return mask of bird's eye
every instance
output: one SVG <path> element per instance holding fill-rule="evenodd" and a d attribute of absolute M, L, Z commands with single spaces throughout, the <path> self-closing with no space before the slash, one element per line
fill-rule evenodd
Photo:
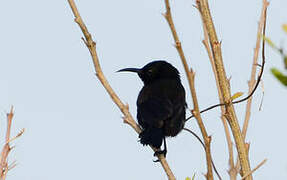
<path fill-rule="evenodd" d="M 154 69 L 150 69 L 146 72 L 149 74 L 152 74 L 153 70 Z"/>

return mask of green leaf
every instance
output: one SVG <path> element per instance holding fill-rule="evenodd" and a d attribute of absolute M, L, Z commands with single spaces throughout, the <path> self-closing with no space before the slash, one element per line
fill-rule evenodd
<path fill-rule="evenodd" d="M 267 42 L 268 45 L 277 50 L 278 49 L 271 39 L 263 35 L 262 36 L 263 40 L 266 42 Z"/>
<path fill-rule="evenodd" d="M 195 172 L 192 178 L 192 180 L 195 180 Z"/>
<path fill-rule="evenodd" d="M 277 69 L 275 68 L 271 68 L 271 71 L 274 76 L 284 85 L 287 86 L 287 76 L 285 75 Z"/>
<path fill-rule="evenodd" d="M 283 30 L 286 34 L 287 32 L 287 24 L 283 24 L 282 27 Z"/>
<path fill-rule="evenodd" d="M 231 98 L 232 102 L 235 98 L 236 99 L 242 96 L 243 94 L 243 92 L 238 92 L 234 94 Z"/>
<path fill-rule="evenodd" d="M 191 180 L 195 180 L 195 172 L 192 178 L 192 179 L 190 177 L 186 177 L 185 180 Z"/>
<path fill-rule="evenodd" d="M 284 64 L 286 70 L 287 68 L 287 56 L 285 54 L 284 59 Z"/>

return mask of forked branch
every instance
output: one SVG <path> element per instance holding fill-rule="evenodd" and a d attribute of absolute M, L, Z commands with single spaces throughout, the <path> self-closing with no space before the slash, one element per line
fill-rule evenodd
<path fill-rule="evenodd" d="M 248 83 L 249 89 L 250 94 L 253 94 L 255 90 L 258 86 L 260 81 L 263 74 L 265 62 L 265 42 L 262 38 L 262 33 L 264 38 L 265 36 L 266 22 L 267 13 L 267 9 L 269 5 L 269 1 L 268 3 L 267 0 L 263 0 L 262 9 L 257 32 L 256 45 L 255 49 L 254 50 L 254 55 L 253 59 L 251 75 L 250 79 Z M 242 130 L 243 137 L 244 141 L 246 136 L 250 117 L 251 113 L 252 96 L 250 96 L 250 97 L 247 101 L 245 116 L 244 122 Z M 260 48 L 260 42 L 262 39 L 262 61 L 261 70 L 260 70 L 256 84 L 255 83 L 255 79 L 258 61 L 258 57 Z M 240 167 L 239 161 L 237 159 L 236 166 L 237 171 L 239 171 Z"/>
<path fill-rule="evenodd" d="M 81 29 L 83 33 L 85 38 L 83 38 L 84 41 L 92 57 L 96 74 L 98 78 L 115 104 L 116 104 L 124 115 L 124 122 L 128 123 L 137 133 L 141 133 L 141 128 L 140 128 L 132 117 L 130 113 L 127 105 L 123 104 L 119 97 L 116 94 L 109 84 L 104 75 L 101 69 L 99 61 L 96 50 L 96 44 L 93 40 L 92 37 L 84 23 L 81 17 L 73 0 L 68 0 L 69 3 L 75 17 L 75 21 L 79 26 Z M 161 153 L 158 157 L 159 160 L 167 175 L 169 179 L 174 180 L 175 178 L 165 158 Z M 156 151 L 155 147 L 153 150 Z"/>
<path fill-rule="evenodd" d="M 222 95 L 223 101 L 225 105 L 226 114 L 225 115 L 228 121 L 231 128 L 237 149 L 240 162 L 242 166 L 242 172 L 243 176 L 247 174 L 250 170 L 250 167 L 248 155 L 238 122 L 234 109 L 233 105 L 231 102 L 231 96 L 228 79 L 227 80 L 223 62 L 221 48 L 221 44 L 218 39 L 217 36 L 211 15 L 209 8 L 208 1 L 206 0 L 197 0 L 197 5 L 202 17 L 203 22 L 206 28 L 208 35 L 209 43 L 211 47 L 212 51 L 212 56 L 213 56 L 216 73 L 218 79 L 218 83 L 220 88 L 220 92 Z M 246 177 L 246 180 L 252 180 L 252 176 L 250 175 Z"/>
<path fill-rule="evenodd" d="M 185 70 L 188 81 L 190 88 L 190 90 L 192 97 L 194 108 L 192 111 L 192 113 L 196 119 L 201 131 L 204 140 L 205 146 L 206 159 L 207 167 L 207 171 L 206 178 L 209 180 L 213 180 L 212 163 L 211 152 L 210 148 L 211 138 L 207 133 L 206 129 L 202 120 L 201 115 L 199 111 L 199 107 L 196 93 L 195 89 L 194 80 L 195 74 L 192 69 L 192 68 L 189 69 L 181 44 L 181 43 L 178 37 L 174 23 L 172 18 L 170 4 L 169 5 L 169 0 L 165 0 L 166 14 L 165 12 L 164 16 L 168 23 L 172 33 L 175 42 L 175 46 L 178 52 Z"/>
<path fill-rule="evenodd" d="M 8 156 L 12 148 L 11 148 L 9 143 L 15 139 L 19 137 L 24 133 L 24 129 L 19 132 L 14 138 L 10 139 L 11 130 L 13 115 L 14 117 L 13 107 L 11 107 L 11 109 L 9 113 L 7 115 L 7 127 L 5 141 L 4 145 L 2 149 L 0 160 L 0 180 L 5 180 L 8 172 L 11 169 L 16 166 L 16 163 L 14 162 L 9 165 L 8 164 Z"/>

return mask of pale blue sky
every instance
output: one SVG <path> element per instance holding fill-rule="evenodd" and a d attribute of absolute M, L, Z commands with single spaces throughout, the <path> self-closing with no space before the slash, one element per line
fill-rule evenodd
<path fill-rule="evenodd" d="M 91 58 L 87 49 L 81 40 L 82 33 L 73 20 L 73 16 L 67 1 L 52 0 L 48 1 L 27 0 L 23 1 L 1 1 L 0 10 L 1 21 L 0 38 L 0 100 L 0 136 L 4 138 L 4 132 L 6 125 L 6 115 L 11 105 L 15 105 L 15 115 L 12 134 L 16 134 L 22 128 L 26 128 L 25 134 L 13 143 L 16 147 L 9 158 L 10 162 L 17 160 L 18 166 L 9 172 L 7 180 L 96 179 L 166 179 L 165 173 L 159 164 L 152 163 L 154 159 L 152 150 L 137 143 L 137 135 L 132 128 L 122 122 L 122 114 L 111 100 L 95 76 Z M 135 74 L 118 74 L 114 72 L 125 67 L 141 67 L 154 59 L 165 59 L 178 68 L 182 74 L 182 80 L 187 93 L 189 89 L 179 57 L 173 45 L 173 40 L 168 26 L 161 13 L 165 12 L 164 1 L 98 0 L 94 1 L 75 1 L 81 14 L 96 42 L 99 57 L 105 74 L 114 89 L 123 101 L 129 104 L 131 113 L 136 116 L 136 98 L 143 84 Z M 251 142 L 250 151 L 251 166 L 254 167 L 265 158 L 269 159 L 264 166 L 254 173 L 254 179 L 267 180 L 272 179 L 287 179 L 286 134 L 286 104 L 287 96 L 286 89 L 273 78 L 268 69 L 274 66 L 284 69 L 279 55 L 268 47 L 266 53 L 266 69 L 263 77 L 265 94 L 262 111 L 258 111 L 262 96 L 261 88 L 255 93 L 252 109 L 252 114 L 246 141 Z M 247 91 L 247 82 L 250 76 L 253 53 L 256 38 L 257 26 L 262 4 L 261 0 L 230 1 L 218 0 L 210 3 L 218 35 L 222 42 L 223 56 L 227 74 L 231 79 L 232 92 Z M 171 5 L 175 24 L 189 64 L 196 70 L 196 85 L 200 108 L 205 108 L 218 102 L 216 87 L 208 58 L 201 41 L 203 37 L 201 23 L 198 11 L 192 6 L 196 2 L 189 0 L 176 1 L 172 0 Z M 168 150 L 167 159 L 178 180 L 196 174 L 196 179 L 204 179 L 202 174 L 206 172 L 205 153 L 198 141 L 188 133 L 182 132 L 176 138 L 168 139 Z M 202 115 L 208 132 L 212 137 L 212 153 L 214 161 L 223 179 L 227 179 L 228 154 L 219 108 Z M 287 0 L 272 0 L 268 11 L 267 36 L 271 37 L 275 43 L 286 47 L 287 36 L 282 32 L 281 25 L 287 22 Z M 239 120 L 242 125 L 245 109 L 245 103 L 236 106 Z M 195 121 L 191 120 L 185 125 L 200 134 Z M 188 92 L 187 102 L 191 108 L 191 98 Z"/>

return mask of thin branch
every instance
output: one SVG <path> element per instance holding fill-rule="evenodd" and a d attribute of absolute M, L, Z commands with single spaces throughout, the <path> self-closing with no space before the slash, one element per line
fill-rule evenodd
<path fill-rule="evenodd" d="M 229 154 L 229 168 L 228 172 L 231 180 L 236 180 L 236 173 L 233 172 L 236 171 L 234 164 L 233 147 L 231 138 L 227 122 L 227 120 L 224 115 L 226 114 L 225 109 L 222 105 L 221 107 L 221 119 L 223 124 L 227 142 Z M 223 103 L 223 99 L 218 82 L 218 78 L 216 72 L 214 61 L 210 47 L 208 41 L 208 33 L 205 25 L 203 22 L 204 38 L 202 42 L 207 52 L 210 62 L 211 63 L 213 72 L 215 77 L 216 83 L 217 88 L 219 96 L 219 102 L 222 103 Z M 195 7 L 198 9 L 198 8 L 196 5 Z M 202 16 L 201 17 L 202 19 Z"/>
<path fill-rule="evenodd" d="M 194 82 L 195 73 L 194 73 L 191 68 L 192 77 L 192 81 L 190 89 L 191 89 L 192 93 L 192 97 L 194 106 L 194 110 L 192 110 L 192 113 L 195 117 L 200 128 L 202 135 L 204 139 L 206 156 L 207 166 L 208 172 L 207 170 L 206 178 L 209 180 L 213 180 L 212 167 L 212 161 L 210 145 L 211 141 L 211 136 L 208 136 L 207 132 L 204 125 L 203 121 L 199 112 L 199 108 L 196 94 Z"/>
<path fill-rule="evenodd" d="M 11 128 L 13 116 L 14 115 L 13 110 L 13 106 L 12 106 L 10 111 L 11 112 L 7 114 L 7 128 L 6 132 L 5 143 L 2 149 L 0 160 L 0 179 L 3 180 L 6 178 L 6 175 L 8 171 L 8 159 L 7 161 L 8 155 L 11 149 L 9 143 Z"/>
<path fill-rule="evenodd" d="M 183 130 L 185 130 L 190 133 L 195 137 L 196 137 L 196 138 L 201 144 L 205 151 L 206 149 L 206 148 L 204 144 L 204 143 L 196 133 L 191 130 L 187 128 L 183 128 Z M 212 165 L 215 172 L 220 180 L 222 180 L 221 176 L 220 175 L 217 170 L 213 161 L 213 159 L 211 159 Z"/>
<path fill-rule="evenodd" d="M 187 128 L 184 128 L 182 129 L 190 133 L 195 137 L 196 137 L 196 138 L 201 144 L 204 148 L 205 150 L 205 146 L 204 143 L 196 133 L 191 130 Z"/>
<path fill-rule="evenodd" d="M 216 72 L 218 78 L 218 82 L 223 99 L 225 105 L 226 113 L 226 117 L 228 121 L 231 128 L 237 149 L 241 165 L 242 165 L 242 174 L 246 176 L 246 173 L 250 171 L 250 166 L 248 156 L 242 136 L 241 132 L 232 102 L 231 101 L 231 96 L 229 84 L 226 75 L 224 67 L 221 49 L 221 42 L 219 42 L 217 36 L 211 15 L 209 8 L 208 1 L 206 0 L 196 0 L 197 4 L 208 33 L 209 41 L 212 51 Z M 252 176 L 250 174 L 245 180 L 252 180 Z"/>
<path fill-rule="evenodd" d="M 258 58 L 260 46 L 260 42 L 262 38 L 263 27 L 266 22 L 266 13 L 269 2 L 266 1 L 268 0 L 263 0 L 262 10 L 260 19 L 258 27 L 257 34 L 256 46 L 254 52 L 253 62 L 252 69 L 249 82 L 248 81 L 249 89 L 248 94 L 251 94 L 252 90 L 254 86 L 255 82 L 256 71 L 257 69 L 255 64 L 258 64 Z M 242 132 L 244 140 L 245 139 L 249 122 L 251 111 L 252 97 L 250 97 L 247 102 L 246 109 L 245 118 L 243 127 Z M 259 78 L 260 77 L 262 76 L 264 67 L 262 67 L 261 70 Z M 255 88 L 259 84 L 258 80 L 255 86 Z M 263 59 L 262 66 L 264 66 L 265 62 Z"/>
<path fill-rule="evenodd" d="M 264 63 L 263 61 L 261 65 L 257 63 L 258 56 L 258 52 L 260 47 L 260 43 L 259 44 L 258 46 L 258 41 L 260 42 L 261 36 L 262 35 L 257 33 L 257 36 L 256 47 L 254 51 L 254 55 L 252 67 L 251 77 L 249 83 L 248 97 L 247 95 L 246 97 L 236 101 L 233 101 L 232 104 L 235 104 L 243 102 L 247 100 L 248 100 L 246 108 L 246 112 L 244 124 L 243 129 L 243 133 L 244 137 L 246 136 L 246 132 L 247 130 L 248 124 L 250 117 L 250 109 L 248 113 L 248 111 L 251 107 L 252 97 L 256 90 L 261 80 L 263 74 L 265 61 Z M 259 25 L 258 28 L 258 33 L 260 29 L 262 33 L 262 25 L 264 18 L 263 13 L 266 13 L 265 9 L 266 10 L 269 4 L 270 3 L 266 1 L 268 0 L 263 0 L 263 5 L 262 12 Z M 227 105 L 224 103 L 218 103 L 220 104 L 213 105 L 207 108 L 200 111 L 200 113 L 202 113 L 210 110 L 217 107 Z M 260 73 L 259 74 L 255 85 L 254 86 L 255 81 L 256 69 L 256 65 L 258 65 L 261 69 Z M 212 55 L 210 51 L 210 49 L 208 53 L 209 59 Z M 190 119 L 195 116 L 191 116 L 187 118 L 186 121 Z M 203 42 L 206 47 L 206 42 L 203 41 Z M 205 29 L 206 29 L 205 25 L 204 28 Z M 254 72 L 255 70 L 255 74 Z"/>
<path fill-rule="evenodd" d="M 110 96 L 113 101 L 119 108 L 124 115 L 125 122 L 129 124 L 137 133 L 141 133 L 141 128 L 140 128 L 132 117 L 130 113 L 127 105 L 123 104 L 119 97 L 118 97 L 109 84 L 104 75 L 101 69 L 99 61 L 96 50 L 96 44 L 93 40 L 91 35 L 88 30 L 81 17 L 73 0 L 68 0 L 70 6 L 72 10 L 75 17 L 75 22 L 78 24 L 82 31 L 85 37 L 85 41 L 84 41 L 92 57 L 96 74 L 98 78 Z M 169 179 L 170 179 L 174 180 L 175 178 L 164 156 L 161 154 L 162 155 L 158 155 L 158 158 Z M 151 148 L 155 151 L 157 150 L 153 148 Z"/>
<path fill-rule="evenodd" d="M 8 167 L 8 171 L 9 171 L 17 166 L 17 165 L 16 161 L 13 161 Z"/>
<path fill-rule="evenodd" d="M 10 139 L 8 143 L 10 143 L 15 140 L 21 136 L 22 136 L 25 131 L 25 128 L 21 129 L 19 133 L 14 137 Z"/>
<path fill-rule="evenodd" d="M 189 70 L 185 56 L 182 48 L 181 43 L 178 37 L 172 17 L 170 7 L 169 0 L 165 0 L 166 14 L 165 12 L 164 16 L 168 23 L 172 33 L 175 42 L 175 46 L 178 52 L 185 70 L 189 85 L 193 101 L 194 109 L 192 113 L 195 117 L 199 126 L 204 140 L 205 146 L 206 152 L 205 150 L 206 155 L 207 171 L 206 178 L 209 180 L 213 180 L 212 163 L 210 148 L 211 138 L 212 137 L 208 136 L 208 135 L 199 112 L 199 108 L 195 89 L 194 81 L 194 77 L 195 75 L 191 67 L 190 70 Z"/>
<path fill-rule="evenodd" d="M 263 73 L 265 62 L 265 43 L 264 39 L 261 38 L 263 33 L 263 37 L 265 37 L 266 21 L 267 14 L 267 10 L 269 3 L 267 0 L 263 0 L 262 10 L 261 14 L 260 21 L 258 28 L 257 34 L 256 47 L 254 53 L 254 55 L 253 64 L 257 64 L 258 55 L 260 47 L 260 42 L 262 39 L 262 60 L 261 71 L 260 71 L 258 79 L 261 79 Z M 246 135 L 250 117 L 250 113 L 251 108 L 252 98 L 251 98 L 247 101 L 245 118 L 244 122 L 242 132 L 244 140 L 245 140 Z M 253 65 L 251 74 L 251 78 L 249 82 L 249 92 L 252 88 L 254 84 L 254 77 L 256 73 L 256 67 L 257 66 Z M 236 168 L 238 170 L 240 169 L 240 165 L 238 160 L 237 159 Z M 255 87 L 253 88 L 257 88 L 259 84 L 259 81 L 257 81 Z"/>
<path fill-rule="evenodd" d="M 192 76 L 187 63 L 186 58 L 183 51 L 181 44 L 181 43 L 177 34 L 173 20 L 171 14 L 171 10 L 169 2 L 169 0 L 165 0 L 166 13 L 164 14 L 163 14 L 167 22 L 168 23 L 172 33 L 174 39 L 175 45 L 176 48 L 180 57 L 185 70 L 189 85 L 190 86 L 191 86 L 192 80 Z"/>
<path fill-rule="evenodd" d="M 258 169 L 264 164 L 266 163 L 267 159 L 265 159 L 260 163 L 251 171 L 241 178 L 241 180 L 243 180 L 249 175 L 253 173 Z"/>
<path fill-rule="evenodd" d="M 237 104 L 245 101 L 252 97 L 258 87 L 262 77 L 264 69 L 265 62 L 263 61 L 261 65 L 260 64 L 261 69 L 260 74 L 259 74 L 255 85 L 250 94 L 246 97 L 236 101 L 232 101 L 231 104 Z M 210 110 L 220 106 L 225 106 L 229 104 L 230 103 L 218 103 L 220 104 L 216 104 L 209 107 L 200 111 L 200 113 L 203 113 Z M 190 119 L 194 117 L 192 114 L 191 116 L 186 119 L 187 122 Z"/>
<path fill-rule="evenodd" d="M 263 110 L 262 109 L 263 102 L 265 93 L 263 80 L 261 84 L 262 90 L 262 96 L 259 108 L 259 111 Z"/>

